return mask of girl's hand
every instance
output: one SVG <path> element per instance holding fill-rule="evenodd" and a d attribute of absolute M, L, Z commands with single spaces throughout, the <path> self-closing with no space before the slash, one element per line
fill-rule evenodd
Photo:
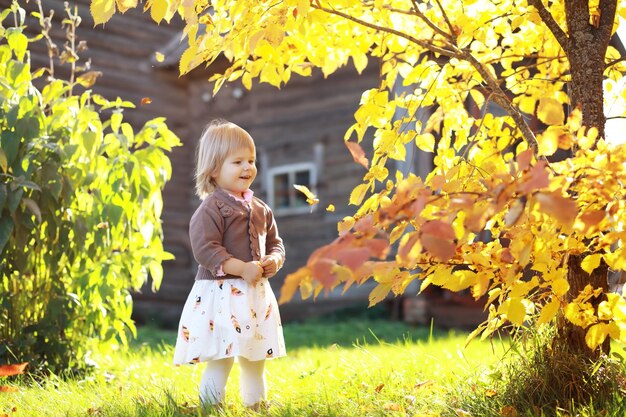
<path fill-rule="evenodd" d="M 255 285 L 262 277 L 264 269 L 260 265 L 259 261 L 251 261 L 244 264 L 241 276 L 244 280 L 250 284 Z"/>
<path fill-rule="evenodd" d="M 260 260 L 260 264 L 263 269 L 263 276 L 266 278 L 270 278 L 275 275 L 280 268 L 279 264 L 279 260 L 276 256 L 270 255 L 266 255 Z"/>

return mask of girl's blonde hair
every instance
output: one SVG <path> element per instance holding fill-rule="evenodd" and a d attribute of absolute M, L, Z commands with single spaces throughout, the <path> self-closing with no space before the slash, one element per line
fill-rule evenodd
<path fill-rule="evenodd" d="M 220 170 L 224 161 L 231 153 L 243 148 L 248 148 L 255 152 L 255 147 L 253 139 L 244 129 L 233 123 L 220 119 L 216 119 L 209 123 L 205 128 L 199 140 L 196 152 L 196 170 L 195 174 L 196 188 L 196 193 L 202 200 L 215 190 L 216 184 L 213 177 L 216 172 Z"/>

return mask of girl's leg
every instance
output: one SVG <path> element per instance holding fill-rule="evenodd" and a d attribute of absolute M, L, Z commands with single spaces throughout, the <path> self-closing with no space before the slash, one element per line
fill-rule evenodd
<path fill-rule="evenodd" d="M 239 356 L 238 361 L 240 365 L 241 374 L 240 379 L 240 392 L 244 406 L 251 407 L 255 407 L 266 398 L 266 391 L 264 369 L 265 360 L 251 361 L 243 357 Z"/>
<path fill-rule="evenodd" d="M 202 376 L 200 384 L 200 398 L 202 403 L 213 405 L 221 403 L 224 399 L 226 382 L 234 362 L 234 358 L 227 358 L 209 361 Z"/>

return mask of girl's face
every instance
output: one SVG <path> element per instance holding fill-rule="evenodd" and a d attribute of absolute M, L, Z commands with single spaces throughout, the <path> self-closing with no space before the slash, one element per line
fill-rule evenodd
<path fill-rule="evenodd" d="M 231 193 L 243 198 L 243 192 L 249 189 L 250 186 L 255 178 L 257 173 L 257 169 L 255 165 L 255 153 L 254 149 L 242 148 L 233 152 L 226 157 L 221 167 L 214 176 L 215 181 L 218 186 Z"/>

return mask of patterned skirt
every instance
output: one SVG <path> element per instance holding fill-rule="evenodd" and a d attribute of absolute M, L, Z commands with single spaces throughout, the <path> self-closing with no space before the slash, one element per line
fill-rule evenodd
<path fill-rule="evenodd" d="M 278 307 L 275 296 L 267 280 L 263 279 L 253 287 L 241 278 L 227 280 L 199 280 L 195 282 L 182 311 L 173 361 L 175 365 L 188 364 L 231 357 L 242 356 L 252 361 L 285 356 L 286 352 Z"/>

